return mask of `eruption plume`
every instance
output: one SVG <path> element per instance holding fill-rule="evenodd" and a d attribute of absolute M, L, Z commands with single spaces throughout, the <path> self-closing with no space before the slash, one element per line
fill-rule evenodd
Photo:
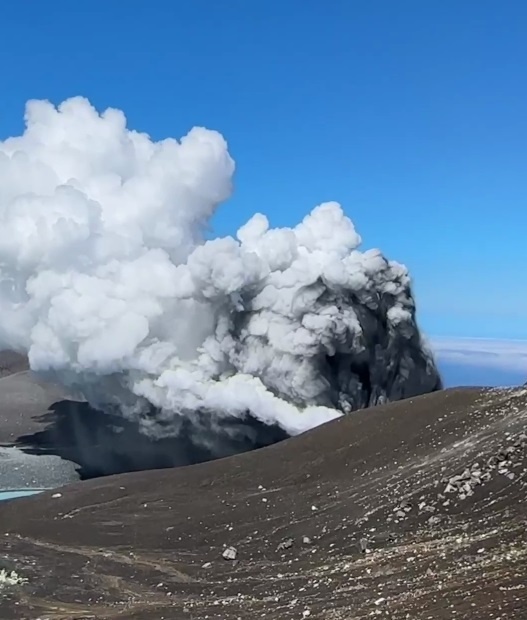
<path fill-rule="evenodd" d="M 174 435 L 190 426 L 208 442 L 237 431 L 240 421 L 251 418 L 258 426 L 277 426 L 289 434 L 296 434 L 349 411 L 438 389 L 441 383 L 432 358 L 419 333 L 407 269 L 374 250 L 358 251 L 361 239 L 339 205 L 332 202 L 318 206 L 294 228 L 272 229 L 264 215 L 256 214 L 232 237 L 206 240 L 207 224 L 218 206 L 230 196 L 235 165 L 220 134 L 197 126 L 179 141 L 170 139 L 154 142 L 147 135 L 127 129 L 124 113 L 111 108 L 99 114 L 85 98 L 72 98 L 56 107 L 45 101 L 32 101 L 27 104 L 24 135 L 0 142 L 0 346 L 28 354 L 31 369 L 58 378 L 65 386 L 82 394 L 94 407 L 138 421 L 148 433 Z"/>

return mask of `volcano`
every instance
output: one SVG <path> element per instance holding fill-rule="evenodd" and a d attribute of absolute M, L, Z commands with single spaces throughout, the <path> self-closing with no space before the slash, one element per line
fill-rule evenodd
<path fill-rule="evenodd" d="M 348 214 L 337 201 L 322 202 L 291 227 L 273 228 L 266 215 L 257 212 L 231 236 L 209 239 L 212 217 L 233 191 L 235 165 L 222 134 L 196 126 L 183 137 L 158 140 L 128 127 L 123 111 L 111 109 L 100 112 L 85 99 L 77 96 L 56 106 L 48 101 L 28 101 L 23 134 L 0 141 L 0 490 L 40 493 L 0 504 L 0 617 L 4 620 L 159 619 L 350 618 L 521 618 L 525 611 L 525 429 L 527 390 L 444 389 L 431 349 L 419 326 L 409 270 L 374 247 L 366 250 Z"/>

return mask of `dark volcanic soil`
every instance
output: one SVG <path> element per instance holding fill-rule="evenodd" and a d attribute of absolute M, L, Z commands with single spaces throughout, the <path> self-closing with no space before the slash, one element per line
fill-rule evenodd
<path fill-rule="evenodd" d="M 27 579 L 27 583 L 0 589 L 0 618 L 54 620 L 109 619 L 308 619 L 346 620 L 371 618 L 452 620 L 527 619 L 526 470 L 527 390 L 449 390 L 353 414 L 298 437 L 254 452 L 191 467 L 134 473 L 77 483 L 49 493 L 0 505 L 0 561 Z M 226 545 L 236 548 L 235 561 L 222 558 Z"/>

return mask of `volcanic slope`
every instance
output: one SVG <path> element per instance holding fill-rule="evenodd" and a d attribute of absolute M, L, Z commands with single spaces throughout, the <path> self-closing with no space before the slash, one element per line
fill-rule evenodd
<path fill-rule="evenodd" d="M 0 378 L 11 375 L 11 374 L 27 370 L 29 365 L 26 357 L 15 352 L 2 350 L 4 351 L 0 351 Z"/>
<path fill-rule="evenodd" d="M 527 389 L 502 390 L 469 388 L 443 391 L 355 413 L 273 446 L 225 459 L 183 468 L 131 473 L 78 483 L 34 497 L 5 503 L 0 509 L 1 558 L 6 568 L 16 570 L 28 582 L 1 589 L 0 617 L 4 620 L 142 619 L 310 619 L 347 620 L 380 617 L 396 619 L 527 619 L 526 471 Z"/>

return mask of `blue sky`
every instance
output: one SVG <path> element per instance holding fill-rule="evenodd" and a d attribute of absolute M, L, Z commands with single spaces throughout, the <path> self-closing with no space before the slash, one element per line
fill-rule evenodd
<path fill-rule="evenodd" d="M 527 236 L 527 4 L 523 0 L 503 2 L 484 0 L 279 0 L 105 1 L 77 2 L 54 0 L 50 2 L 9 2 L 0 7 L 2 75 L 0 106 L 0 137 L 21 132 L 25 100 L 44 97 L 56 102 L 81 93 L 99 108 L 114 106 L 125 110 L 131 126 L 157 137 L 180 136 L 196 123 L 222 131 L 237 162 L 236 194 L 214 220 L 218 234 L 231 233 L 255 211 L 266 212 L 273 225 L 294 225 L 315 205 L 328 199 L 341 202 L 363 236 L 365 246 L 378 246 L 389 256 L 407 264 L 414 279 L 421 325 L 431 335 L 455 337 L 527 338 Z"/>

